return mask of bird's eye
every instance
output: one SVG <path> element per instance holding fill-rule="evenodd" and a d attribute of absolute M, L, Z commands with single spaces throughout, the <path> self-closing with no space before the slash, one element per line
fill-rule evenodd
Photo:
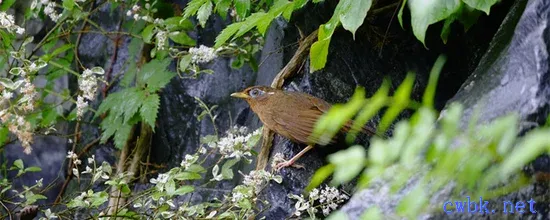
<path fill-rule="evenodd" d="M 264 92 L 258 89 L 252 89 L 249 93 L 250 96 L 254 98 L 255 97 L 259 96 Z"/>

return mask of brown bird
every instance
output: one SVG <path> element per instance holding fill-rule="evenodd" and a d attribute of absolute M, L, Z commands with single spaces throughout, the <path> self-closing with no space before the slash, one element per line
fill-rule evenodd
<path fill-rule="evenodd" d="M 328 143 L 320 143 L 320 137 L 311 137 L 315 124 L 320 117 L 330 109 L 332 105 L 321 99 L 313 96 L 306 93 L 281 90 L 265 86 L 253 86 L 242 91 L 231 94 L 232 97 L 241 98 L 248 102 L 253 112 L 257 114 L 264 126 L 278 134 L 295 142 L 308 145 L 308 146 L 289 160 L 275 165 L 276 170 L 293 165 L 295 161 L 312 148 L 316 144 L 324 145 Z M 374 130 L 365 126 L 361 132 L 372 135 L 375 134 Z M 342 129 L 342 133 L 350 130 L 353 121 L 349 121 Z"/>

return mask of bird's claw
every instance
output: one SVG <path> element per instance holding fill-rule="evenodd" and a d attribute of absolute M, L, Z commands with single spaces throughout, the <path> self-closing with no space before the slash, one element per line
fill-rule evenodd
<path fill-rule="evenodd" d="M 291 166 L 292 167 L 300 169 L 305 169 L 305 167 L 303 165 L 294 163 L 294 161 L 286 161 L 278 163 L 274 166 L 274 168 L 278 173 L 282 168 Z"/>

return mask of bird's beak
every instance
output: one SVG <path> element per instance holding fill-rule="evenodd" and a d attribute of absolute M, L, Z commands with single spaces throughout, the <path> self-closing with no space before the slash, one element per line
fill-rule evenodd
<path fill-rule="evenodd" d="M 237 93 L 232 93 L 231 96 L 232 97 L 238 98 L 245 99 L 249 97 L 248 95 L 242 92 L 235 92 Z"/>

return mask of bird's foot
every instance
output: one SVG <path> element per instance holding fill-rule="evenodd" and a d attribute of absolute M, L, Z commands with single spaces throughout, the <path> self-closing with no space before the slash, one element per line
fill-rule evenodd
<path fill-rule="evenodd" d="M 295 162 L 291 160 L 287 161 L 286 160 L 283 162 L 277 163 L 274 167 L 274 168 L 278 173 L 282 168 L 291 166 L 292 167 L 300 169 L 305 169 L 305 167 L 303 165 L 294 163 Z"/>

